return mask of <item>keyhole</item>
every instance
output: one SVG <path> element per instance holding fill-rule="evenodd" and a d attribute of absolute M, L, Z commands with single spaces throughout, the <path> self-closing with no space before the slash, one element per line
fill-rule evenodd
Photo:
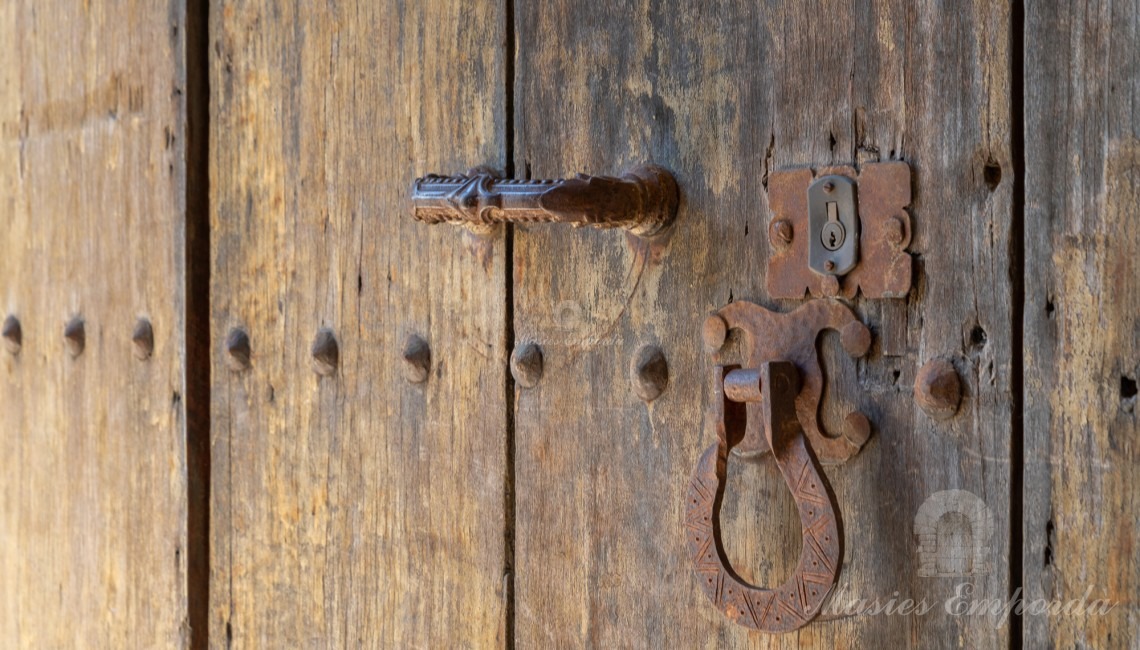
<path fill-rule="evenodd" d="M 837 250 L 843 245 L 846 233 L 842 223 L 839 221 L 838 208 L 838 204 L 834 202 L 826 202 L 827 220 L 820 234 L 820 241 L 827 250 L 833 251 Z"/>

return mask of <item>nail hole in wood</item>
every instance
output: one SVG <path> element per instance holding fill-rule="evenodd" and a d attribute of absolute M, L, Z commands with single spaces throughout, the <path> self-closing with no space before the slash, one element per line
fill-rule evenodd
<path fill-rule="evenodd" d="M 1002 180 L 1002 171 L 1000 166 L 995 160 L 988 160 L 984 166 L 983 171 L 983 177 L 985 184 L 990 192 L 994 192 Z"/>
<path fill-rule="evenodd" d="M 1136 380 L 1130 377 L 1122 375 L 1120 379 L 1120 395 L 1122 399 L 1130 399 L 1136 397 L 1138 392 Z"/>
<path fill-rule="evenodd" d="M 970 346 L 976 349 L 980 349 L 986 345 L 988 338 L 985 329 L 979 325 L 975 325 L 970 332 Z"/>

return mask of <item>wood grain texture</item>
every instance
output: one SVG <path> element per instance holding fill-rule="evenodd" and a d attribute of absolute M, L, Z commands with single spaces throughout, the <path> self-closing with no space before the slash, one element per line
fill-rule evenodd
<path fill-rule="evenodd" d="M 560 177 L 573 172 L 611 173 L 644 159 L 674 170 L 684 198 L 672 238 L 649 246 L 618 234 L 534 226 L 518 227 L 515 244 L 515 338 L 543 346 L 546 376 L 517 399 L 516 642 L 519 647 L 899 647 L 940 644 L 995 648 L 1008 645 L 1008 629 L 989 616 L 949 616 L 942 607 L 963 582 L 980 598 L 1008 597 L 1011 326 L 1010 236 L 1011 182 L 992 183 L 994 166 L 1010 179 L 1010 15 L 1006 4 L 856 3 L 722 1 L 665 5 L 629 0 L 602 4 L 568 1 L 517 4 L 516 167 L 533 177 Z M 856 301 L 856 307 L 877 336 L 870 358 L 858 364 L 844 360 L 835 335 L 824 335 L 821 348 L 831 386 L 824 398 L 825 428 L 856 406 L 870 415 L 876 432 L 858 457 L 825 471 L 835 490 L 846 534 L 842 600 L 910 598 L 932 605 L 925 615 L 861 616 L 821 622 L 784 637 L 750 634 L 709 607 L 692 577 L 684 552 L 682 497 L 688 475 L 713 434 L 702 424 L 710 365 L 699 341 L 704 314 L 738 298 L 789 311 L 798 301 L 770 301 L 763 292 L 767 240 L 766 174 L 774 169 L 897 159 L 914 167 L 915 286 L 907 301 Z M 799 554 L 800 532 L 792 500 L 769 459 L 730 462 L 724 524 L 728 556 L 756 585 L 777 585 L 789 575 Z M 983 548 L 988 572 L 968 578 L 922 578 L 914 520 L 925 499 L 942 490 L 966 490 L 983 500 L 994 516 L 994 535 Z M 915 406 L 911 386 L 923 361 L 947 355 L 964 376 L 965 400 L 956 418 L 936 424 Z M 648 342 L 663 348 L 671 374 L 666 392 L 648 406 L 633 395 L 625 372 L 632 354 Z"/>
<path fill-rule="evenodd" d="M 211 644 L 220 647 L 490 647 L 504 642 L 506 416 L 505 277 L 503 234 L 478 241 L 461 228 L 431 227 L 412 221 L 408 190 L 416 176 L 504 163 L 504 17 L 499 4 L 447 0 L 420 2 L 281 3 L 264 1 L 211 3 L 211 118 L 213 394 L 212 399 Z M 423 385 L 405 381 L 401 351 L 411 333 L 431 344 L 431 374 Z M 309 348 L 321 328 L 330 328 L 338 342 L 339 364 L 329 377 L 314 373 Z M 236 374 L 225 363 L 223 340 L 235 326 L 248 330 L 253 366 Z"/>
<path fill-rule="evenodd" d="M 1140 476 L 1136 384 L 1140 370 L 1140 207 L 1140 114 L 1135 101 L 1140 88 L 1140 6 L 1135 1 L 1079 4 L 1026 3 L 1025 119 L 1026 138 L 1025 439 L 1024 581 L 1026 601 L 1108 600 L 1116 606 L 1105 615 L 1050 615 L 1031 611 L 1024 620 L 1025 647 L 1135 647 L 1140 618 L 1136 595 L 1140 592 L 1140 523 Z"/>
<path fill-rule="evenodd" d="M 184 3 L 74 2 L 3 2 L 0 15 L 0 306 L 21 320 L 25 343 L 18 355 L 0 352 L 0 629 L 4 646 L 25 648 L 184 647 L 188 644 L 187 591 L 186 413 L 184 403 L 184 243 L 186 127 Z M 149 360 L 137 360 L 130 337 L 140 316 L 152 321 L 155 347 Z M 63 325 L 78 316 L 84 321 L 85 349 L 76 359 L 67 352 Z"/>

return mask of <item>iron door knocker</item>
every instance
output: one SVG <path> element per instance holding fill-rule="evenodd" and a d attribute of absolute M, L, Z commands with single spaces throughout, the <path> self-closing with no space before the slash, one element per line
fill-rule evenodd
<path fill-rule="evenodd" d="M 717 365 L 714 371 L 713 402 L 717 440 L 701 456 L 686 493 L 685 534 L 694 572 L 703 591 L 719 610 L 739 625 L 767 632 L 789 632 L 803 627 L 818 614 L 823 602 L 837 581 L 842 559 L 842 539 L 837 506 L 812 447 L 826 449 L 829 459 L 838 462 L 857 452 L 870 433 L 865 416 L 855 411 L 847 417 L 847 429 L 839 439 L 824 436 L 816 420 L 823 380 L 814 343 L 823 329 L 839 330 L 845 351 L 858 358 L 868 353 L 871 332 L 840 302 L 813 301 L 788 314 L 775 313 L 748 302 L 734 302 L 708 318 L 704 330 L 707 347 L 719 352 L 728 330 L 737 328 L 744 333 L 745 367 Z M 790 579 L 775 589 L 752 586 L 739 577 L 726 558 L 720 534 L 719 512 L 725 488 L 730 451 L 744 443 L 770 452 L 797 505 L 803 538 L 799 564 Z M 750 436 L 759 436 L 762 428 L 763 439 L 749 441 Z"/>

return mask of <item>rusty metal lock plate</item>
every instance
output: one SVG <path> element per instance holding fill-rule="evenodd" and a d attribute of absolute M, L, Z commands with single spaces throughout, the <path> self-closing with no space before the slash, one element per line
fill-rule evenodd
<path fill-rule="evenodd" d="M 910 291 L 912 277 L 912 259 L 906 249 L 911 239 L 911 220 L 906 208 L 911 202 L 911 168 L 904 161 L 865 164 L 859 171 L 847 166 L 821 168 L 815 171 L 805 168 L 775 172 L 770 177 L 768 195 L 772 216 L 768 229 L 770 245 L 766 278 L 768 292 L 772 298 L 838 297 L 853 298 L 858 292 L 868 298 L 902 298 Z M 822 190 L 829 181 L 833 184 L 833 196 L 848 196 L 842 182 L 849 184 L 853 206 L 846 219 L 841 198 L 830 200 Z M 835 203 L 834 219 L 828 218 L 828 203 Z M 833 233 L 838 243 L 834 250 L 828 244 Z M 849 253 L 841 248 L 845 245 L 850 247 Z"/>
<path fill-rule="evenodd" d="M 809 267 L 818 274 L 840 276 L 852 271 L 858 260 L 859 224 L 857 209 L 856 184 L 850 179 L 841 175 L 828 175 L 815 180 L 808 188 L 809 228 Z"/>

